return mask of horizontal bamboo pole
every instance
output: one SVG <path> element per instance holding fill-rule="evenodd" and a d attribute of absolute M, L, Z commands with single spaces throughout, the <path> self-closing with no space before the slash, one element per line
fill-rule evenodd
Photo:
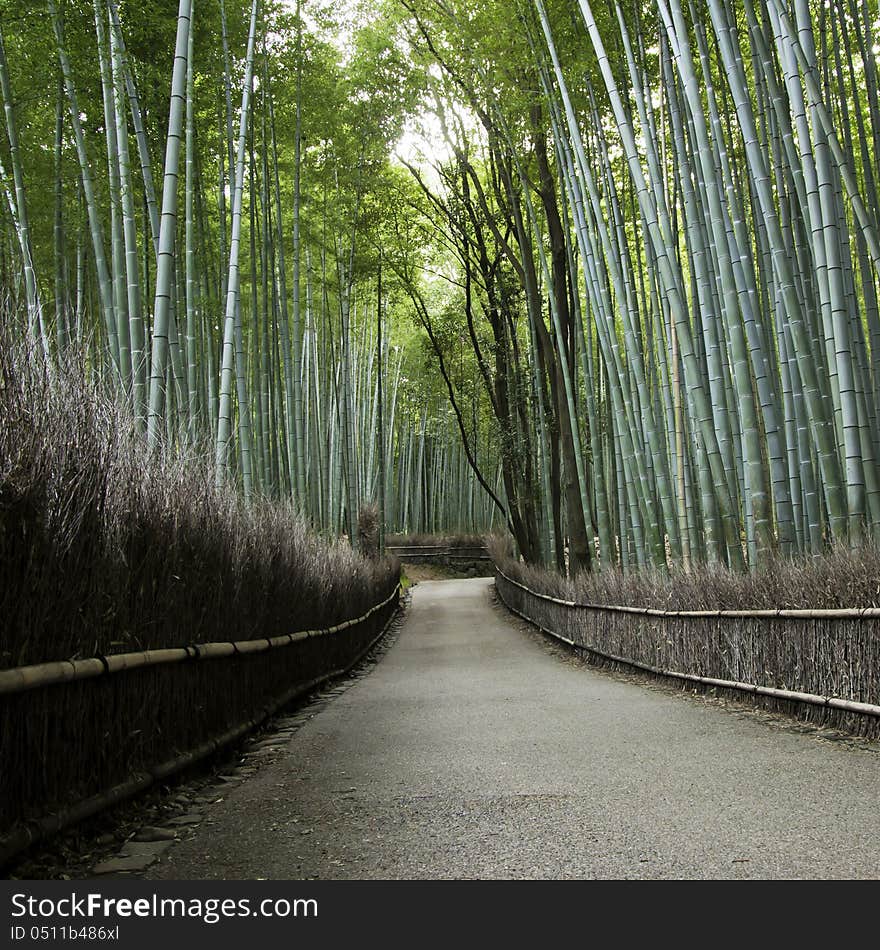
<path fill-rule="evenodd" d="M 386 544 L 385 547 L 387 551 L 392 551 L 396 554 L 400 551 L 406 552 L 411 551 L 479 551 L 485 555 L 486 549 L 480 544 Z"/>
<path fill-rule="evenodd" d="M 511 578 L 495 564 L 496 572 L 513 585 L 540 599 L 566 607 L 599 611 L 626 613 L 644 616 L 675 618 L 783 619 L 798 619 L 802 620 L 819 619 L 880 619 L 880 607 L 823 609 L 805 609 L 787 608 L 744 610 L 719 609 L 715 610 L 668 610 L 653 608 L 595 604 L 560 599 L 534 590 Z"/>
<path fill-rule="evenodd" d="M 482 549 L 445 548 L 432 547 L 394 548 L 386 545 L 387 550 L 403 561 L 415 558 L 443 558 L 473 560 L 491 560 L 491 556 Z"/>
<path fill-rule="evenodd" d="M 328 681 L 346 674 L 373 648 L 386 633 L 396 616 L 392 615 L 375 638 L 346 665 L 288 690 L 278 699 L 266 705 L 254 717 L 193 749 L 129 779 L 101 793 L 83 800 L 57 813 L 26 823 L 0 839 L 0 870 L 17 855 L 29 846 L 102 811 L 131 798 L 150 787 L 243 737 L 284 706 Z M 383 603 L 372 609 L 370 613 L 388 604 L 392 598 L 388 597 Z"/>
<path fill-rule="evenodd" d="M 585 650 L 604 659 L 658 676 L 708 686 L 721 688 L 816 706 L 831 708 L 880 718 L 880 705 L 873 704 L 819 695 L 697 675 L 657 667 L 629 658 L 605 652 L 585 644 L 580 644 L 543 626 L 505 601 L 502 589 L 496 583 L 496 591 L 507 609 L 539 629 L 570 646 Z M 509 583 L 536 597 L 569 607 L 592 609 L 618 609 L 558 600 L 539 593 L 512 579 L 496 566 L 497 573 Z M 735 614 L 739 617 L 755 617 L 755 611 Z M 681 617 L 681 612 L 669 612 L 665 616 Z M 711 617 L 719 616 L 716 612 L 707 612 L 700 615 Z M 683 616 L 693 617 L 695 612 L 686 612 Z M 765 616 L 763 611 L 758 616 Z"/>
<path fill-rule="evenodd" d="M 336 633 L 363 622 L 398 596 L 401 588 L 399 582 L 390 595 L 361 616 L 330 627 L 293 633 L 272 638 L 262 638 L 246 641 L 201 643 L 179 648 L 149 650 L 80 660 L 57 661 L 8 669 L 0 671 L 0 695 L 8 695 L 40 687 L 86 679 L 146 667 L 193 660 L 221 659 L 236 655 L 249 655 L 287 646 L 309 638 Z"/>

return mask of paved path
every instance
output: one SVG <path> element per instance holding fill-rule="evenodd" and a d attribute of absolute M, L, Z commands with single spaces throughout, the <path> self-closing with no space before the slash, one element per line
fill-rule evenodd
<path fill-rule="evenodd" d="M 684 697 L 583 668 L 557 655 L 491 605 L 491 580 L 424 582 L 415 587 L 411 612 L 395 644 L 375 669 L 331 702 L 294 734 L 286 750 L 214 805 L 193 838 L 174 846 L 149 876 L 172 878 L 525 878 L 880 877 L 880 755 Z"/>

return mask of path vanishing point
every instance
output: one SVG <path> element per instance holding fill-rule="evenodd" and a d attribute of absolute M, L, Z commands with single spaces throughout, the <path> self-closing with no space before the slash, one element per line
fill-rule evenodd
<path fill-rule="evenodd" d="M 419 583 L 398 638 L 375 668 L 318 710 L 290 739 L 284 749 L 209 808 L 201 824 L 148 871 L 149 878 L 235 879 L 512 878 L 863 878 L 880 876 L 879 752 L 854 741 L 834 742 L 796 724 L 585 668 L 494 605 L 492 581 L 478 579 Z"/>

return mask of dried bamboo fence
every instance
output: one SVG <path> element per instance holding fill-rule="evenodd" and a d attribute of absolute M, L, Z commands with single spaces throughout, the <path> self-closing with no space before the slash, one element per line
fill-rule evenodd
<path fill-rule="evenodd" d="M 748 697 L 761 706 L 872 738 L 880 735 L 880 609 L 670 610 L 593 604 L 564 600 L 534 590 L 509 576 L 496 564 L 496 591 L 506 608 L 571 646 L 586 651 L 599 663 L 629 667 L 679 682 L 685 687 Z"/>
<path fill-rule="evenodd" d="M 493 562 L 485 546 L 480 544 L 457 544 L 453 542 L 435 544 L 387 543 L 386 548 L 387 552 L 395 557 L 403 564 L 428 564 L 439 565 L 459 574 L 475 576 L 491 576 L 493 571 Z"/>
<path fill-rule="evenodd" d="M 393 589 L 363 615 L 328 628 L 297 632 L 278 637 L 226 643 L 209 643 L 43 664 L 0 671 L 0 740 L 2 744 L 0 775 L 0 867 L 33 842 L 131 796 L 234 741 L 285 704 L 327 680 L 345 673 L 378 641 L 398 611 L 400 586 L 396 578 Z"/>

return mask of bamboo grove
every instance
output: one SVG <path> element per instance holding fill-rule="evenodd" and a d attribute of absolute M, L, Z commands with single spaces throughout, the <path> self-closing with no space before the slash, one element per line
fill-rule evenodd
<path fill-rule="evenodd" d="M 390 530 L 509 529 L 524 559 L 572 570 L 723 563 L 735 568 L 880 538 L 880 99 L 877 70 L 879 17 L 876 0 L 638 0 L 601 6 L 586 0 L 398 0 L 337 6 L 336 19 L 315 1 L 180 0 L 177 15 L 149 15 L 125 0 L 48 0 L 36 27 L 20 2 L 0 2 L 0 80 L 7 136 L 0 143 L 2 279 L 26 316 L 33 346 L 51 366 L 74 343 L 88 348 L 93 366 L 129 405 L 151 451 L 210 451 L 218 483 L 233 480 L 245 494 L 292 499 L 314 526 L 355 537 L 358 508 L 376 501 Z M 420 127 L 424 140 L 421 157 L 401 145 Z M 160 35 L 169 49 L 160 66 L 149 49 Z"/>
<path fill-rule="evenodd" d="M 880 207 L 876 182 L 880 137 L 876 60 L 879 23 L 876 4 L 854 0 L 662 0 L 607 6 L 520 1 L 511 16 L 473 6 L 405 0 L 413 43 L 434 66 L 431 91 L 453 158 L 434 187 L 418 176 L 437 229 L 444 229 L 464 276 L 463 308 L 494 412 L 508 437 L 503 447 L 506 494 L 512 528 L 526 559 L 585 565 L 620 563 L 624 569 L 701 561 L 754 566 L 771 555 L 820 554 L 834 543 L 855 544 L 878 536 L 878 292 Z M 481 133 L 478 146 L 467 132 L 469 113 Z M 490 328 L 480 336 L 478 308 Z"/>
<path fill-rule="evenodd" d="M 405 102 L 381 112 L 369 111 L 392 80 L 395 63 L 376 62 L 382 51 L 354 48 L 348 76 L 319 9 L 310 30 L 297 8 L 231 0 L 181 0 L 177 13 L 150 17 L 126 0 L 49 1 L 35 14 L 28 3 L 0 10 L 0 73 L 6 129 L 0 172 L 5 208 L 4 286 L 26 309 L 32 342 L 48 364 L 86 346 L 93 369 L 127 403 L 152 453 L 176 451 L 212 454 L 218 485 L 233 480 L 245 496 L 289 497 L 315 527 L 355 539 L 359 506 L 381 503 L 389 530 L 436 531 L 489 527 L 494 516 L 443 416 L 427 410 L 439 401 L 405 373 L 405 347 L 394 340 L 394 288 L 382 290 L 380 241 L 362 218 L 371 195 L 366 181 L 385 160 Z M 357 72 L 373 74 L 372 102 L 356 98 Z M 150 44 L 167 43 L 163 74 L 150 59 Z M 38 177 L 30 156 L 43 152 L 53 159 Z M 35 205 L 42 209 L 43 227 L 31 229 L 28 214 Z M 31 135 L 26 151 L 19 144 L 19 126 Z"/>

